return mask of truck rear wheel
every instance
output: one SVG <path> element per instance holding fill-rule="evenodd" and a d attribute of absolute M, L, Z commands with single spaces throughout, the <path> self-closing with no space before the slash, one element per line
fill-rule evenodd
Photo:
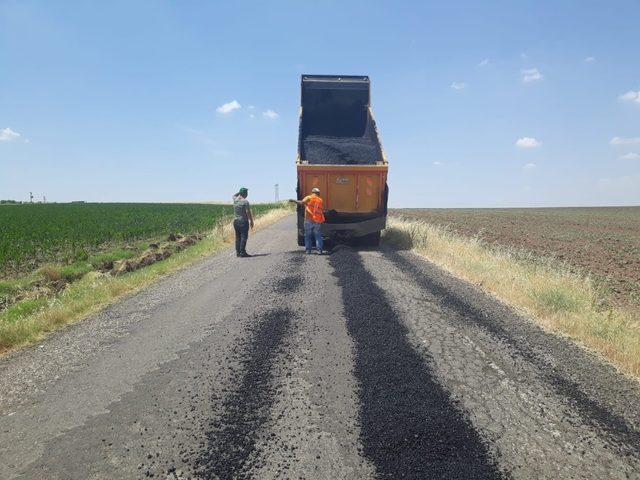
<path fill-rule="evenodd" d="M 381 236 L 381 232 L 379 231 L 360 237 L 358 243 L 362 246 L 375 247 L 379 246 Z"/>

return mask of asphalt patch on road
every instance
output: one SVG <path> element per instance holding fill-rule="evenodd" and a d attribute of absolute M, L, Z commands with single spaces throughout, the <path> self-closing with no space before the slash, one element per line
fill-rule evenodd
<path fill-rule="evenodd" d="M 436 379 L 427 360 L 414 350 L 408 339 L 408 331 L 388 302 L 382 289 L 377 286 L 372 276 L 365 268 L 357 252 L 347 247 L 339 249 L 329 260 L 342 289 L 342 298 L 348 331 L 355 344 L 355 357 L 354 374 L 359 384 L 360 422 L 363 453 L 374 465 L 380 478 L 428 479 L 491 479 L 504 478 L 481 439 L 466 416 Z"/>
<path fill-rule="evenodd" d="M 289 295 L 299 290 L 299 289 L 303 282 L 304 278 L 301 269 L 301 264 L 303 266 L 305 259 L 301 251 L 290 254 L 285 262 L 287 265 L 287 271 L 295 272 L 294 274 L 276 280 L 274 286 L 274 292 L 283 295 Z"/>
<path fill-rule="evenodd" d="M 598 403 L 584 392 L 576 382 L 561 374 L 557 368 L 540 358 L 526 342 L 531 338 L 526 338 L 519 332 L 520 339 L 497 323 L 490 313 L 473 304 L 466 298 L 455 291 L 427 276 L 408 260 L 394 251 L 387 251 L 383 253 L 403 271 L 412 277 L 421 288 L 440 298 L 443 306 L 452 311 L 463 321 L 480 327 L 510 347 L 521 357 L 535 366 L 540 375 L 545 379 L 547 384 L 560 395 L 566 398 L 569 404 L 578 411 L 585 422 L 599 429 L 621 448 L 636 455 L 640 454 L 640 431 L 635 430 L 626 420 Z M 548 336 L 548 344 L 557 340 L 541 330 L 537 334 Z"/>
<path fill-rule="evenodd" d="M 240 346 L 240 368 L 235 374 L 235 378 L 232 384 L 237 386 L 223 402 L 223 412 L 221 416 L 210 423 L 201 455 L 196 462 L 197 478 L 234 479 L 250 478 L 249 471 L 252 466 L 248 462 L 255 450 L 258 430 L 269 420 L 271 408 L 277 395 L 274 383 L 274 364 L 284 348 L 285 339 L 290 332 L 294 313 L 288 309 L 274 309 L 260 316 L 249 329 L 250 333 L 246 344 Z"/>

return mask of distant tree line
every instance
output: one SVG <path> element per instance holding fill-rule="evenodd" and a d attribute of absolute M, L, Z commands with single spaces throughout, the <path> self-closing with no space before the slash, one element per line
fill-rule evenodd
<path fill-rule="evenodd" d="M 2 199 L 1 201 L 0 199 L 0 204 L 21 204 L 24 202 L 15 200 L 7 199 Z"/>

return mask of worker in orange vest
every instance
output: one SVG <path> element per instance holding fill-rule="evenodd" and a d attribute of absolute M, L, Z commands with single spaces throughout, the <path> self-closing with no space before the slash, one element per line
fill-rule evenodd
<path fill-rule="evenodd" d="M 321 197 L 319 188 L 314 187 L 311 194 L 298 201 L 293 199 L 289 201 L 305 207 L 304 231 L 305 235 L 305 249 L 307 254 L 310 254 L 312 250 L 312 236 L 315 236 L 316 249 L 321 256 L 324 253 L 323 248 L 323 244 L 321 228 L 325 220 L 323 209 L 323 201 Z"/>

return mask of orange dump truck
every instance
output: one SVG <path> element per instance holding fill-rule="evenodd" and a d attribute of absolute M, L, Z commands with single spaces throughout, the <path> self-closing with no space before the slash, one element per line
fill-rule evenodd
<path fill-rule="evenodd" d="M 387 181 L 388 163 L 380 142 L 370 103 L 370 79 L 365 76 L 341 76 L 303 75 L 301 82 L 301 101 L 297 165 L 297 194 L 299 200 L 310 194 L 314 187 L 319 187 L 324 203 L 326 221 L 323 225 L 323 237 L 335 241 L 352 239 L 367 245 L 377 245 L 386 223 L 388 191 Z M 304 207 L 298 207 L 298 245 L 304 245 Z"/>

